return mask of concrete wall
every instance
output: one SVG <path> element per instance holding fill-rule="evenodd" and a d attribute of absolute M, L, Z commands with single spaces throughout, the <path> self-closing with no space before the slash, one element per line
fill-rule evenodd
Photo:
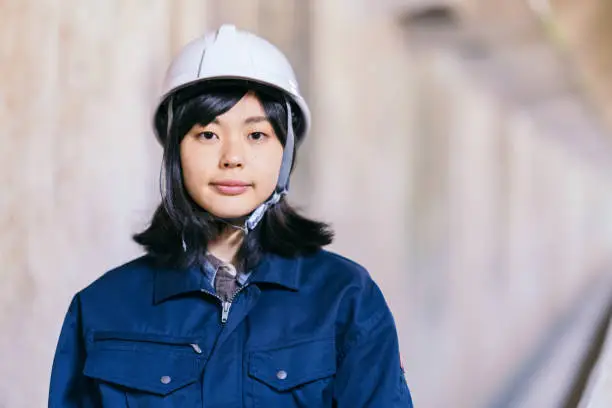
<path fill-rule="evenodd" d="M 571 355 L 562 349 L 586 350 L 590 336 L 579 336 L 574 332 L 594 330 L 599 314 L 579 314 L 584 299 L 598 299 L 589 310 L 601 310 L 603 296 L 593 288 L 609 285 L 607 270 L 611 246 L 610 146 L 607 133 L 590 110 L 590 103 L 576 86 L 573 71 L 546 41 L 526 7 L 510 2 L 496 4 L 506 12 L 495 13 L 495 7 L 485 2 L 466 2 L 457 13 L 465 22 L 459 31 L 422 27 L 403 36 L 396 17 L 350 9 L 347 2 L 313 2 L 312 92 L 318 124 L 313 137 L 313 212 L 330 216 L 340 233 L 334 247 L 367 265 L 384 288 L 398 321 L 408 375 L 417 403 L 427 407 L 560 406 L 574 382 L 581 355 Z M 354 160 L 344 162 L 339 159 L 349 146 Z M 478 16 L 491 16 L 490 24 L 478 25 Z M 568 362 L 562 367 L 550 363 L 556 359 Z M 575 340 L 562 346 L 564 336 Z M 579 319 L 590 322 L 578 329 Z M 531 385 L 542 380 L 542 387 Z"/>
<path fill-rule="evenodd" d="M 579 401 L 578 408 L 604 408 L 609 407 L 612 400 L 612 321 L 607 321 L 608 326 L 605 334 L 604 341 L 601 347 L 601 352 L 595 364 L 586 387 L 585 391 Z"/>
<path fill-rule="evenodd" d="M 548 12 L 542 16 L 549 28 L 552 37 L 565 51 L 575 64 L 580 75 L 581 83 L 587 91 L 594 104 L 609 126 L 612 126 L 612 78 L 610 74 L 612 67 L 612 52 L 608 43 L 612 37 L 612 28 L 609 23 L 612 15 L 612 4 L 604 0 L 588 0 L 580 3 L 569 0 L 551 0 Z"/>
<path fill-rule="evenodd" d="M 0 33 L 3 73 L 0 77 L 0 120 L 3 125 L 0 142 L 0 158 L 3 192 L 0 196 L 0 257 L 2 261 L 0 293 L 0 375 L 6 379 L 0 385 L 0 407 L 13 408 L 41 407 L 45 405 L 49 371 L 62 316 L 72 295 L 107 269 L 139 253 L 129 236 L 145 225 L 156 200 L 160 150 L 154 143 L 150 126 L 150 111 L 170 55 L 177 46 L 201 31 L 206 12 L 199 1 L 33 1 L 16 0 L 2 2 Z"/>

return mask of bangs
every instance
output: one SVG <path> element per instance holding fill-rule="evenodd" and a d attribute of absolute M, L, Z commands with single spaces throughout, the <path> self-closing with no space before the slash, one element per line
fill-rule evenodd
<path fill-rule="evenodd" d="M 234 86 L 232 87 L 225 87 L 215 90 L 211 90 L 205 93 L 201 93 L 190 98 L 183 102 L 178 104 L 175 110 L 172 133 L 176 134 L 175 142 L 180 143 L 187 133 L 196 125 L 206 126 L 217 117 L 227 112 L 239 102 L 249 91 L 247 88 Z"/>
<path fill-rule="evenodd" d="M 253 93 L 262 105 L 266 116 L 283 146 L 285 145 L 288 126 L 287 121 L 286 99 L 282 91 L 250 81 L 234 80 L 218 80 L 206 82 L 199 86 L 192 86 L 176 93 L 174 97 L 174 114 L 170 137 L 166 137 L 166 150 L 171 144 L 178 145 L 195 124 L 206 126 L 217 117 L 224 114 L 234 106 L 249 92 Z M 301 117 L 299 107 L 291 101 L 292 113 L 292 125 L 296 135 L 302 135 L 304 128 L 304 122 Z M 160 111 L 156 125 L 161 135 L 166 133 L 166 107 Z"/>

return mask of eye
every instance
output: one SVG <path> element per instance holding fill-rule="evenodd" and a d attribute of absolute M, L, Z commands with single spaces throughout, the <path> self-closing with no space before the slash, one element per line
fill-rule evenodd
<path fill-rule="evenodd" d="M 254 141 L 261 141 L 267 137 L 267 136 L 265 133 L 261 132 L 253 132 L 249 134 L 249 138 Z"/>
<path fill-rule="evenodd" d="M 198 139 L 210 141 L 208 140 L 212 140 L 219 137 L 214 133 L 209 131 L 203 131 L 205 132 L 201 132 L 196 135 Z"/>

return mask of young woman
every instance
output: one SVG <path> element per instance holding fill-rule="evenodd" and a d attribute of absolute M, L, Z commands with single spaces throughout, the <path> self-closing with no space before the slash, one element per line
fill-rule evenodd
<path fill-rule="evenodd" d="M 366 270 L 350 260 L 321 249 L 332 241 L 332 233 L 328 225 L 300 216 L 285 200 L 297 147 L 310 128 L 310 111 L 300 94 L 291 65 L 273 45 L 252 34 L 225 25 L 216 32 L 196 40 L 183 49 L 168 70 L 165 92 L 154 115 L 156 134 L 164 149 L 161 202 L 148 228 L 134 237 L 146 249 L 146 255 L 108 272 L 74 297 L 62 328 L 52 370 L 49 404 L 52 408 L 112 407 L 189 408 L 195 407 L 304 408 L 408 408 L 413 406 L 401 367 L 395 323 L 382 294 Z"/>

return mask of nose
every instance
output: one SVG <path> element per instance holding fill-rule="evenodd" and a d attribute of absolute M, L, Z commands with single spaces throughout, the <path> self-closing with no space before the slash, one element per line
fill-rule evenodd
<path fill-rule="evenodd" d="M 242 162 L 239 158 L 235 156 L 231 156 L 231 157 L 224 158 L 222 161 L 222 167 L 227 169 L 232 168 L 238 168 L 243 167 L 243 163 Z"/>
<path fill-rule="evenodd" d="M 238 141 L 227 140 L 224 146 L 220 162 L 220 167 L 225 169 L 240 168 L 244 167 L 244 153 L 242 147 Z"/>

